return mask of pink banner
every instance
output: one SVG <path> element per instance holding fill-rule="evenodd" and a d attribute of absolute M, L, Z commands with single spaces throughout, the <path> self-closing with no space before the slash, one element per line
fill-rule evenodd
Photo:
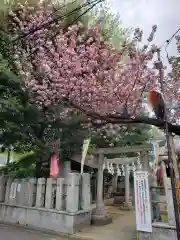
<path fill-rule="evenodd" d="M 53 153 L 50 159 L 50 176 L 54 176 L 54 177 L 58 175 L 59 171 L 58 160 L 58 146 L 56 143 L 56 148 L 55 153 Z"/>

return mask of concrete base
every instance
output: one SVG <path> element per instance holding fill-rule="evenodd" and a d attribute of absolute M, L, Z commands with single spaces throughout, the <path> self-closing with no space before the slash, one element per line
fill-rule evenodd
<path fill-rule="evenodd" d="M 114 199 L 113 204 L 116 205 L 123 204 L 125 200 L 125 197 L 124 196 L 114 195 Z"/>
<path fill-rule="evenodd" d="M 168 240 L 170 239 L 177 240 L 177 237 L 176 228 L 172 226 L 170 226 L 166 223 L 158 222 L 152 224 L 152 233 L 138 231 L 138 240 L 145 240 L 143 239 L 150 240 Z"/>
<path fill-rule="evenodd" d="M 13 224 L 17 224 L 22 226 L 26 226 L 32 228 L 40 230 L 44 230 L 44 229 L 55 232 L 60 233 L 65 233 L 72 234 L 81 230 L 85 227 L 90 226 L 91 222 L 91 210 L 82 210 L 75 213 L 69 213 L 65 211 L 58 211 L 53 209 L 37 208 L 33 207 L 15 206 L 2 203 L 0 203 L 0 222 Z"/>
<path fill-rule="evenodd" d="M 121 209 L 127 211 L 133 210 L 132 204 L 131 203 L 127 204 L 128 203 L 123 203 L 122 207 L 121 205 L 120 208 Z"/>
<path fill-rule="evenodd" d="M 92 210 L 91 221 L 92 224 L 95 225 L 100 226 L 110 224 L 112 222 L 112 218 L 111 217 L 106 211 L 104 208 L 103 204 L 100 208 L 96 208 Z"/>
<path fill-rule="evenodd" d="M 111 223 L 112 223 L 112 217 L 109 215 L 99 216 L 101 215 L 97 216 L 99 215 L 92 215 L 91 221 L 92 225 L 100 226 L 107 225 Z"/>

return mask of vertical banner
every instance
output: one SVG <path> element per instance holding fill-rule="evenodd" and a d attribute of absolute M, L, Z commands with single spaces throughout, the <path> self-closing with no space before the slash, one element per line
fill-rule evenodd
<path fill-rule="evenodd" d="M 151 209 L 150 204 L 151 206 L 150 197 L 149 187 L 148 176 L 148 172 L 146 171 L 135 171 L 134 174 L 134 182 L 135 200 L 136 220 L 136 227 L 138 231 L 148 232 L 152 232 L 152 226 L 151 213 Z"/>
<path fill-rule="evenodd" d="M 82 153 L 81 164 L 81 174 L 83 174 L 83 169 L 85 160 L 88 150 L 91 139 L 89 138 L 90 139 L 85 139 L 83 143 Z"/>
<path fill-rule="evenodd" d="M 57 176 L 59 172 L 58 159 L 58 144 L 55 144 L 55 152 L 51 155 L 50 162 L 50 176 L 56 177 Z"/>

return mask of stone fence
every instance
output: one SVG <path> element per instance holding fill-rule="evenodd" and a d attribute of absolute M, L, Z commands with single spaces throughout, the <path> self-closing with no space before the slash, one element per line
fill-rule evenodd
<path fill-rule="evenodd" d="M 73 234 L 75 232 L 81 229 L 85 226 L 90 225 L 91 221 L 91 211 L 90 174 L 84 173 L 82 177 L 79 173 L 68 173 L 67 178 L 61 178 L 17 179 L 13 179 L 12 177 L 2 176 L 0 178 L 0 220 L 1 222 L 17 224 L 28 226 L 33 228 L 50 230 L 53 231 Z"/>

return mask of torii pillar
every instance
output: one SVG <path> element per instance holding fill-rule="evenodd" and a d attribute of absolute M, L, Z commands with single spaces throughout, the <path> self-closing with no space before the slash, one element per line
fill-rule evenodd
<path fill-rule="evenodd" d="M 129 164 L 125 164 L 124 168 L 125 172 L 125 200 L 124 207 L 128 208 L 126 209 L 129 210 L 130 210 L 130 193 L 129 189 L 130 190 L 129 175 Z"/>
<path fill-rule="evenodd" d="M 148 151 L 143 151 L 141 152 L 140 153 L 140 162 L 142 165 L 142 170 L 148 171 L 148 173 L 150 169 L 149 164 L 149 156 Z"/>
<path fill-rule="evenodd" d="M 112 218 L 108 215 L 104 207 L 103 192 L 103 168 L 104 158 L 104 154 L 99 154 L 98 159 L 98 165 L 97 182 L 97 194 L 96 207 L 93 211 L 92 214 L 92 224 L 97 225 L 104 225 L 108 224 L 112 222 Z"/>

